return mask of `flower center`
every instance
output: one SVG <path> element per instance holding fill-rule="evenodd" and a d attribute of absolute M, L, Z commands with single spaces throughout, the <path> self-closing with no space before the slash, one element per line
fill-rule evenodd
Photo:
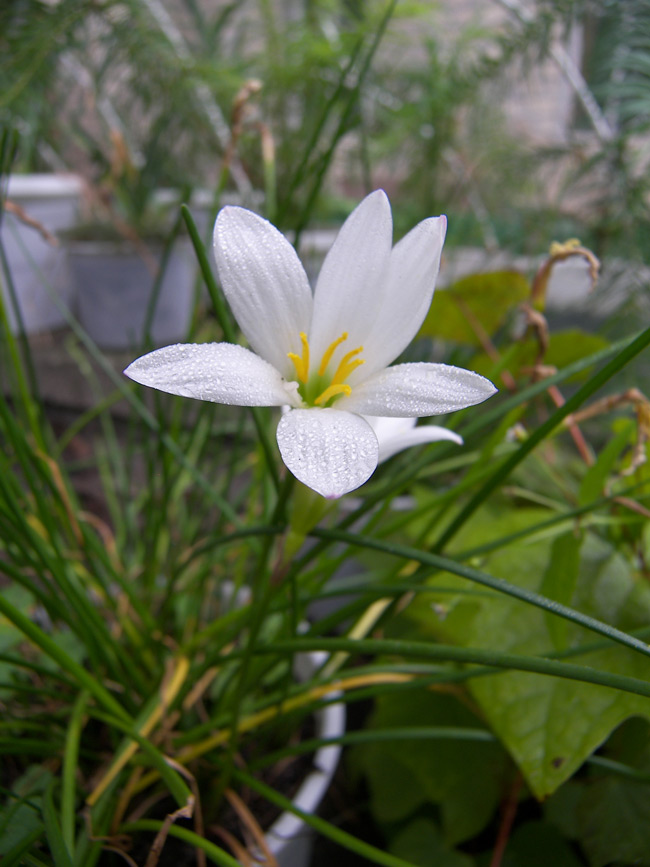
<path fill-rule="evenodd" d="M 305 333 L 301 331 L 302 354 L 287 353 L 294 365 L 299 383 L 298 391 L 305 402 L 310 406 L 329 407 L 341 394 L 350 395 L 352 388 L 345 381 L 356 368 L 363 364 L 364 360 L 356 357 L 364 350 L 362 345 L 343 355 L 333 373 L 331 371 L 333 367 L 332 358 L 337 350 L 348 338 L 348 332 L 344 333 L 330 344 L 324 353 L 316 371 L 310 375 L 310 349 L 308 339 Z"/>

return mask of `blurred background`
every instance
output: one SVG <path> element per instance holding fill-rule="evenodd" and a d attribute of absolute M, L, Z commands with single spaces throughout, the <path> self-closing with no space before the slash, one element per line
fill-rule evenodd
<path fill-rule="evenodd" d="M 360 0 L 5 0 L 0 11 L 0 123 L 15 130 L 21 140 L 11 170 L 18 173 L 73 172 L 82 177 L 81 214 L 86 220 L 110 217 L 142 232 L 167 189 L 188 200 L 189 191 L 214 196 L 217 190 L 259 207 L 286 231 L 336 222 L 370 189 L 383 186 L 395 201 L 398 230 L 439 211 L 449 212 L 452 242 L 534 253 L 546 248 L 551 234 L 576 232 L 600 254 L 642 256 L 647 223 L 648 41 L 649 2 L 630 0 L 623 4 L 606 0 L 466 0 L 431 2 Z"/>
<path fill-rule="evenodd" d="M 7 205 L 2 231 L 15 302 L 8 307 L 13 328 L 36 334 L 66 326 L 70 310 L 95 342 L 110 351 L 178 341 L 187 335 L 199 295 L 192 255 L 183 239 L 178 204 L 187 202 L 204 239 L 221 204 L 232 201 L 260 211 L 295 240 L 312 277 L 343 218 L 366 192 L 382 186 L 392 199 L 397 237 L 420 219 L 445 211 L 450 219 L 441 284 L 480 270 L 515 266 L 531 276 L 552 242 L 576 237 L 607 263 L 586 311 L 583 302 L 590 285 L 584 263 L 569 262 L 562 285 L 549 287 L 549 304 L 602 326 L 604 319 L 618 332 L 648 313 L 640 287 L 646 279 L 650 100 L 649 0 L 577 0 L 422 2 L 395 0 L 4 0 L 0 13 L 0 120 L 4 132 L 3 164 Z M 46 354 L 53 341 L 42 337 L 44 376 L 66 361 Z"/>

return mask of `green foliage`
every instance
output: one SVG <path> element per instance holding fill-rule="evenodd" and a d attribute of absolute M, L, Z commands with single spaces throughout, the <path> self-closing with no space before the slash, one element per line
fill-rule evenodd
<path fill-rule="evenodd" d="M 508 847 L 503 859 L 503 867 L 547 867 L 552 864 L 556 867 L 579 867 L 583 863 L 574 853 L 571 846 L 550 823 L 540 821 L 538 822 L 529 822 L 516 829 L 508 843 Z"/>
<path fill-rule="evenodd" d="M 517 762 L 534 794 L 545 798 L 574 773 L 586 759 L 624 719 L 636 714 L 650 716 L 650 706 L 646 699 L 617 695 L 606 689 L 518 673 L 513 673 L 472 681 L 470 691 L 493 728 Z M 490 555 L 486 563 L 492 573 L 531 590 L 551 586 L 550 598 L 569 598 L 573 607 L 628 630 L 642 625 L 650 612 L 650 592 L 625 559 L 608 544 L 589 533 L 582 544 L 580 566 L 576 577 L 577 550 L 561 535 L 550 550 L 546 541 L 510 545 L 505 550 Z M 464 585 L 446 576 L 431 580 L 431 587 L 445 586 L 445 592 L 430 599 L 414 602 L 407 613 L 424 633 L 463 646 L 493 647 L 498 636 L 498 649 L 544 655 L 554 650 L 578 647 L 588 639 L 583 630 L 564 624 L 550 628 L 550 615 L 530 608 L 524 611 L 516 601 L 490 596 L 454 595 L 452 587 Z M 575 659 L 592 667 L 646 679 L 650 670 L 647 662 L 612 648 Z M 512 530 L 515 517 L 508 513 L 493 518 L 487 513 L 472 523 L 471 538 L 473 545 L 482 538 L 493 538 L 500 528 Z M 516 521 L 522 526 L 534 524 L 538 516 L 533 512 L 518 510 Z M 564 567 L 558 575 L 550 570 Z"/>
<path fill-rule="evenodd" d="M 514 340 L 508 327 L 530 295 L 530 282 L 516 270 L 470 275 L 437 294 L 421 333 L 445 359 L 506 380 L 511 393 L 453 419 L 466 444 L 438 443 L 391 459 L 356 497 L 324 507 L 282 478 L 268 410 L 240 411 L 156 396 L 146 404 L 74 324 L 66 344 L 97 394 L 97 403 L 63 430 L 49 426 L 25 341 L 11 335 L 0 303 L 0 663 L 2 779 L 0 850 L 4 863 L 85 867 L 112 862 L 103 842 L 128 836 L 147 853 L 155 834 L 166 833 L 218 864 L 235 864 L 214 828 L 224 820 L 224 790 L 236 787 L 284 809 L 288 798 L 252 772 L 298 758 L 303 720 L 341 694 L 345 702 L 374 701 L 368 726 L 350 737 L 386 847 L 373 847 L 321 817 L 305 817 L 319 832 L 366 862 L 396 866 L 476 867 L 488 863 L 508 805 L 522 804 L 501 863 L 505 867 L 647 862 L 649 758 L 648 465 L 638 466 L 645 416 L 590 422 L 582 452 L 564 427 L 568 417 L 606 386 L 619 390 L 624 367 L 650 343 L 648 332 L 613 343 L 575 328 L 552 332 L 545 353 L 537 339 Z M 552 35 L 582 4 L 539 1 L 529 21 L 513 16 L 496 31 L 477 21 L 448 45 L 436 34 L 431 4 L 318 0 L 303 4 L 183 3 L 168 10 L 180 44 L 144 1 L 13 0 L 0 5 L 0 124 L 21 129 L 20 153 L 15 164 L 7 136 L 0 145 L 2 168 L 80 167 L 117 216 L 142 225 L 157 188 L 208 185 L 217 203 L 223 192 L 263 187 L 280 224 L 299 233 L 317 216 L 342 217 L 350 203 L 329 185 L 335 166 L 346 190 L 395 178 L 401 192 L 395 234 L 421 216 L 456 207 L 477 240 L 547 247 L 551 226 L 566 226 L 566 216 L 519 202 L 537 190 L 535 153 L 510 141 L 488 96 L 514 62 L 533 63 L 550 49 Z M 637 25 L 629 51 L 607 56 L 624 75 L 595 93 L 619 112 L 620 128 L 584 166 L 584 177 L 604 169 L 606 200 L 589 214 L 589 227 L 603 245 L 647 236 L 646 183 L 634 175 L 630 135 L 646 128 L 644 34 Z M 239 341 L 196 229 L 187 219 L 216 319 L 197 313 L 192 339 Z M 612 3 L 597 11 L 622 46 L 624 23 L 645 21 L 647 0 L 637 0 L 618 22 Z M 330 652 L 323 669 L 295 681 L 291 663 L 306 647 Z M 543 382 L 530 374 L 537 361 L 559 370 Z M 314 604 L 344 601 L 321 618 Z M 92 475 L 94 498 L 87 497 L 82 474 Z M 243 84 L 260 79 L 235 106 Z M 429 361 L 426 339 L 413 354 Z M 95 369 L 111 383 L 111 392 L 98 385 Z M 1 250 L 3 284 L 10 282 Z"/>
<path fill-rule="evenodd" d="M 468 856 L 449 849 L 445 844 L 435 824 L 427 819 L 421 818 L 412 821 L 391 840 L 390 851 L 394 854 L 422 867 L 472 867 L 474 861 Z"/>
<path fill-rule="evenodd" d="M 431 308 L 420 330 L 420 336 L 431 336 L 480 347 L 484 336 L 492 337 L 518 303 L 530 297 L 530 286 L 526 278 L 517 271 L 502 271 L 471 275 L 456 282 L 446 289 L 437 291 L 435 304 Z"/>
<path fill-rule="evenodd" d="M 616 862 L 644 865 L 650 863 L 650 824 L 648 820 L 648 773 L 650 769 L 648 747 L 648 723 L 639 719 L 632 719 L 617 730 L 604 749 L 603 760 L 611 762 L 611 767 L 619 769 L 613 775 L 595 765 L 587 777 L 570 783 L 549 800 L 545 810 L 548 819 L 570 839 L 581 839 L 590 867 L 601 867 Z"/>
<path fill-rule="evenodd" d="M 497 743 L 466 741 L 462 739 L 463 730 L 481 728 L 480 720 L 454 697 L 432 692 L 408 692 L 397 701 L 391 696 L 379 698 L 368 725 L 369 730 L 424 726 L 431 727 L 431 739 L 427 741 L 405 739 L 366 745 L 356 748 L 355 760 L 366 776 L 370 787 L 373 812 L 383 828 L 389 823 L 401 823 L 398 832 L 401 837 L 415 822 L 418 810 L 428 804 L 437 804 L 440 810 L 442 838 L 438 846 L 462 843 L 480 833 L 491 820 L 500 801 L 509 766 L 505 753 Z M 453 729 L 459 732 L 459 739 L 435 738 L 438 726 L 443 731 Z M 478 778 L 481 782 L 480 787 L 474 783 Z"/>

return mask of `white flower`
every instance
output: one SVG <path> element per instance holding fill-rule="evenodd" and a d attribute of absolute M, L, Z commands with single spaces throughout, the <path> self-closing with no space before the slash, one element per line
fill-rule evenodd
<path fill-rule="evenodd" d="M 434 425 L 428 425 L 416 427 L 417 418 L 398 418 L 363 416 L 374 431 L 378 441 L 379 449 L 378 462 L 382 463 L 401 451 L 416 445 L 444 440 L 451 441 L 459 445 L 463 445 L 463 439 L 456 433 L 446 428 Z"/>
<path fill-rule="evenodd" d="M 403 351 L 416 334 L 430 306 L 446 229 L 445 216 L 423 220 L 393 248 L 390 204 L 383 190 L 368 195 L 345 222 L 325 260 L 313 295 L 297 253 L 284 236 L 267 221 L 246 209 L 229 206 L 220 211 L 214 229 L 214 249 L 221 285 L 239 325 L 252 350 L 228 343 L 179 344 L 156 350 L 134 361 L 124 372 L 135 381 L 174 394 L 238 406 L 291 406 L 278 424 L 277 439 L 283 461 L 298 479 L 326 498 L 338 497 L 362 485 L 373 474 L 380 456 L 377 436 L 363 415 L 404 418 L 438 415 L 479 403 L 497 391 L 489 381 L 475 373 L 443 364 L 413 363 L 387 367 Z"/>

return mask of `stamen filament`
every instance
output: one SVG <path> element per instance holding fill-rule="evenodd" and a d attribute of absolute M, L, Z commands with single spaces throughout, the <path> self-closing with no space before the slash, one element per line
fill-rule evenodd
<path fill-rule="evenodd" d="M 354 370 L 365 362 L 361 359 L 352 360 L 354 356 L 363 351 L 363 345 L 346 354 L 342 359 L 332 379 L 332 385 L 338 384 L 344 381 L 350 374 Z"/>
<path fill-rule="evenodd" d="M 309 370 L 310 356 L 308 338 L 304 332 L 300 332 L 300 337 L 302 345 L 302 356 L 292 353 L 288 353 L 288 357 L 294 364 L 298 378 L 303 384 L 307 384 Z"/>
<path fill-rule="evenodd" d="M 333 341 L 325 352 L 322 358 L 318 373 L 321 377 L 324 375 L 327 367 L 336 348 L 348 338 L 348 332 L 344 332 L 337 340 Z"/>
<path fill-rule="evenodd" d="M 314 401 L 314 405 L 320 405 L 328 402 L 333 397 L 340 394 L 350 395 L 352 390 L 350 386 L 346 384 L 332 384 L 321 393 Z"/>

